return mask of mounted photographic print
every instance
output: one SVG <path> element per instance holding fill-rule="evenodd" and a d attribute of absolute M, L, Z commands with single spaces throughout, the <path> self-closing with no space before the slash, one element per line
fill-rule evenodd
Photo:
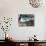
<path fill-rule="evenodd" d="M 34 26 L 34 15 L 32 14 L 20 14 L 18 20 L 18 25 L 21 26 Z"/>

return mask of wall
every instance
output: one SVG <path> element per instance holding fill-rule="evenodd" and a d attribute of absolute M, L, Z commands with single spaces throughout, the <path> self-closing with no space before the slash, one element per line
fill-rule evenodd
<path fill-rule="evenodd" d="M 10 31 L 7 32 L 10 33 L 10 35 L 12 35 L 14 37 L 14 40 L 16 38 L 16 40 L 26 40 L 29 39 L 29 37 L 31 37 L 35 34 L 37 35 L 37 39 L 39 39 L 39 40 L 46 40 L 45 38 L 45 35 L 46 33 L 45 33 L 45 28 L 44 27 L 45 27 L 45 21 L 44 20 L 45 20 L 45 15 L 46 15 L 45 11 L 46 12 L 46 8 L 44 8 L 45 7 L 43 3 L 43 7 L 40 7 L 40 8 L 33 8 L 30 5 L 28 0 L 0 0 L 0 19 L 1 19 L 1 17 L 7 16 L 6 17 L 12 17 L 13 19 L 12 25 Z M 20 27 L 18 26 L 18 16 L 19 16 L 19 14 L 34 14 L 35 17 L 35 26 L 34 27 Z M 0 36 L 0 39 L 2 39 L 3 38 L 4 39 L 4 37 Z M 4 34 L 2 31 L 0 31 L 1 32 L 0 35 L 3 35 L 1 33 L 3 33 Z M 44 33 L 45 33 L 45 34 Z"/>

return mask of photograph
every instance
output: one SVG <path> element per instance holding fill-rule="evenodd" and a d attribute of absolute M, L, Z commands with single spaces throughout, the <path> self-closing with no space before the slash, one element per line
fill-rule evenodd
<path fill-rule="evenodd" d="M 34 26 L 34 15 L 32 14 L 20 14 L 18 20 L 19 27 L 20 26 Z"/>

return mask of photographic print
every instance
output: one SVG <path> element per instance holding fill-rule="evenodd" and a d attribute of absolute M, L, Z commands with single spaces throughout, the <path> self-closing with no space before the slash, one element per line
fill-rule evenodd
<path fill-rule="evenodd" d="M 20 26 L 34 26 L 34 15 L 32 14 L 20 14 L 18 20 L 19 27 Z"/>

